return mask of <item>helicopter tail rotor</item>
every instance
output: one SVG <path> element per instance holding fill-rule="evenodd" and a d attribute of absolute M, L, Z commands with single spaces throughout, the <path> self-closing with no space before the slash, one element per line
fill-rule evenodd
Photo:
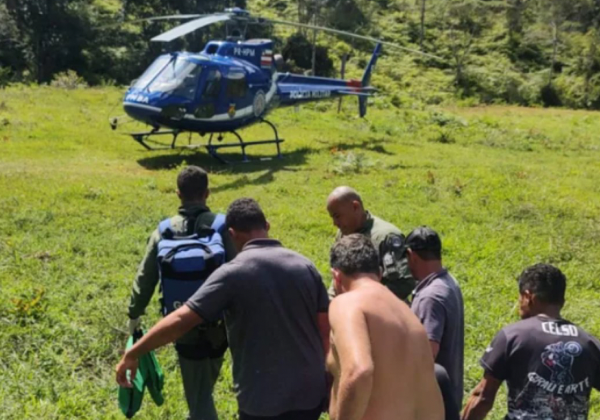
<path fill-rule="evenodd" d="M 382 44 L 378 43 L 376 46 L 372 56 L 365 70 L 361 83 L 363 87 L 369 87 L 372 73 L 376 65 L 377 60 L 381 52 Z M 359 107 L 359 111 L 360 117 L 364 117 L 367 113 L 368 101 L 367 103 L 368 97 L 364 96 L 359 96 L 358 99 Z"/>

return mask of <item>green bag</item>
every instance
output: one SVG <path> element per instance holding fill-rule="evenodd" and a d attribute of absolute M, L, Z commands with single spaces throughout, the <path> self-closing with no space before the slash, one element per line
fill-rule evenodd
<path fill-rule="evenodd" d="M 164 374 L 156 358 L 154 351 L 153 351 L 139 358 L 139 366 L 135 377 L 132 382 L 132 388 L 119 387 L 118 396 L 120 409 L 127 418 L 131 418 L 140 410 L 145 389 L 147 388 L 153 400 L 157 406 L 161 406 L 164 402 L 162 391 L 164 384 Z M 139 330 L 129 337 L 126 348 L 131 348 L 137 340 L 143 336 L 143 332 Z"/>

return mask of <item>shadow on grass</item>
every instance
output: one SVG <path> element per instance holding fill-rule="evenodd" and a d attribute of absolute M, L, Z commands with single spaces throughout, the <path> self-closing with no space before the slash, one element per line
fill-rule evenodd
<path fill-rule="evenodd" d="M 343 142 L 337 142 L 328 147 L 335 149 L 339 151 L 344 151 L 357 150 L 368 151 L 386 155 L 391 156 L 395 154 L 389 151 L 383 146 L 387 141 L 383 139 L 371 139 L 365 140 L 359 143 Z M 319 142 L 323 144 L 325 142 Z"/>
<path fill-rule="evenodd" d="M 263 185 L 274 181 L 276 173 L 281 171 L 294 172 L 300 171 L 299 167 L 305 164 L 307 160 L 307 155 L 315 151 L 308 148 L 303 148 L 287 153 L 283 153 L 281 158 L 271 155 L 249 155 L 250 162 L 242 162 L 242 153 L 229 153 L 221 155 L 230 163 L 226 164 L 220 162 L 206 153 L 198 151 L 194 153 L 184 152 L 177 154 L 154 156 L 138 160 L 139 164 L 148 170 L 159 170 L 176 168 L 183 164 L 200 166 L 210 173 L 237 174 L 241 175 L 237 180 L 210 188 L 212 192 L 217 192 L 240 188 L 251 185 Z M 247 175 L 262 172 L 258 177 L 252 178 Z"/>

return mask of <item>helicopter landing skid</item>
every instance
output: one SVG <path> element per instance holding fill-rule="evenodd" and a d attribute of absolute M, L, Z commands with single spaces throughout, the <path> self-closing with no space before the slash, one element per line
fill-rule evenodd
<path fill-rule="evenodd" d="M 133 139 L 147 150 L 154 151 L 158 150 L 181 149 L 196 149 L 204 146 L 210 156 L 225 164 L 229 163 L 218 151 L 223 148 L 240 147 L 242 152 L 242 161 L 246 163 L 250 161 L 246 153 L 246 147 L 258 145 L 275 144 L 277 149 L 277 159 L 282 157 L 280 145 L 285 140 L 279 138 L 276 127 L 270 122 L 266 120 L 260 120 L 260 122 L 269 125 L 273 130 L 275 138 L 271 140 L 250 141 L 246 142 L 237 131 L 234 130 L 227 132 L 232 134 L 237 138 L 238 142 L 234 143 L 220 144 L 214 144 L 213 141 L 216 133 L 211 133 L 209 139 L 208 144 L 204 145 L 195 144 L 191 144 L 191 137 L 193 133 L 189 131 L 189 144 L 182 146 L 176 146 L 176 142 L 179 135 L 185 132 L 181 130 L 152 130 L 148 132 L 132 133 L 129 134 Z M 150 138 L 151 136 L 172 135 L 172 141 L 170 146 L 162 145 L 158 147 L 152 146 L 147 142 L 153 142 Z M 219 142 L 223 141 L 223 134 L 219 133 L 215 139 Z"/>
<path fill-rule="evenodd" d="M 210 133 L 209 141 L 206 147 L 208 153 L 213 157 L 223 163 L 230 163 L 221 156 L 217 151 L 222 148 L 240 147 L 242 151 L 242 161 L 246 163 L 250 161 L 246 153 L 246 147 L 256 145 L 275 144 L 277 149 L 277 158 L 282 158 L 280 144 L 285 141 L 279 138 L 276 127 L 269 121 L 261 119 L 260 122 L 269 125 L 273 130 L 275 138 L 271 140 L 262 140 L 245 142 L 239 133 L 234 130 L 227 132 L 234 135 L 240 143 L 220 144 L 213 144 L 214 133 Z M 219 134 L 217 138 L 219 142 L 223 140 L 223 135 Z"/>

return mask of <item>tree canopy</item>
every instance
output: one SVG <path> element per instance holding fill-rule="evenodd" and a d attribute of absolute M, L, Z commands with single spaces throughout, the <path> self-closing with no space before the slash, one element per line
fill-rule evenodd
<path fill-rule="evenodd" d="M 256 14 L 318 24 L 371 36 L 436 55 L 439 59 L 386 50 L 374 82 L 385 89 L 393 105 L 400 106 L 415 101 L 434 103 L 457 97 L 485 103 L 510 103 L 599 109 L 600 105 L 600 0 L 259 0 L 246 4 L 246 0 L 0 0 L 0 85 L 13 82 L 50 83 L 57 74 L 72 70 L 90 84 L 114 83 L 125 84 L 138 77 L 154 58 L 165 50 L 201 50 L 207 40 L 224 36 L 219 26 L 202 30 L 167 45 L 152 44 L 148 39 L 173 26 L 172 22 L 144 22 L 139 19 L 161 15 L 217 12 L 232 6 L 247 7 Z M 367 43 L 318 34 L 316 74 L 333 75 L 343 55 L 347 57 L 357 73 L 365 64 L 373 45 Z M 308 53 L 315 34 L 305 30 L 263 28 L 255 35 L 272 37 L 293 71 L 310 70 L 312 53 Z"/>

